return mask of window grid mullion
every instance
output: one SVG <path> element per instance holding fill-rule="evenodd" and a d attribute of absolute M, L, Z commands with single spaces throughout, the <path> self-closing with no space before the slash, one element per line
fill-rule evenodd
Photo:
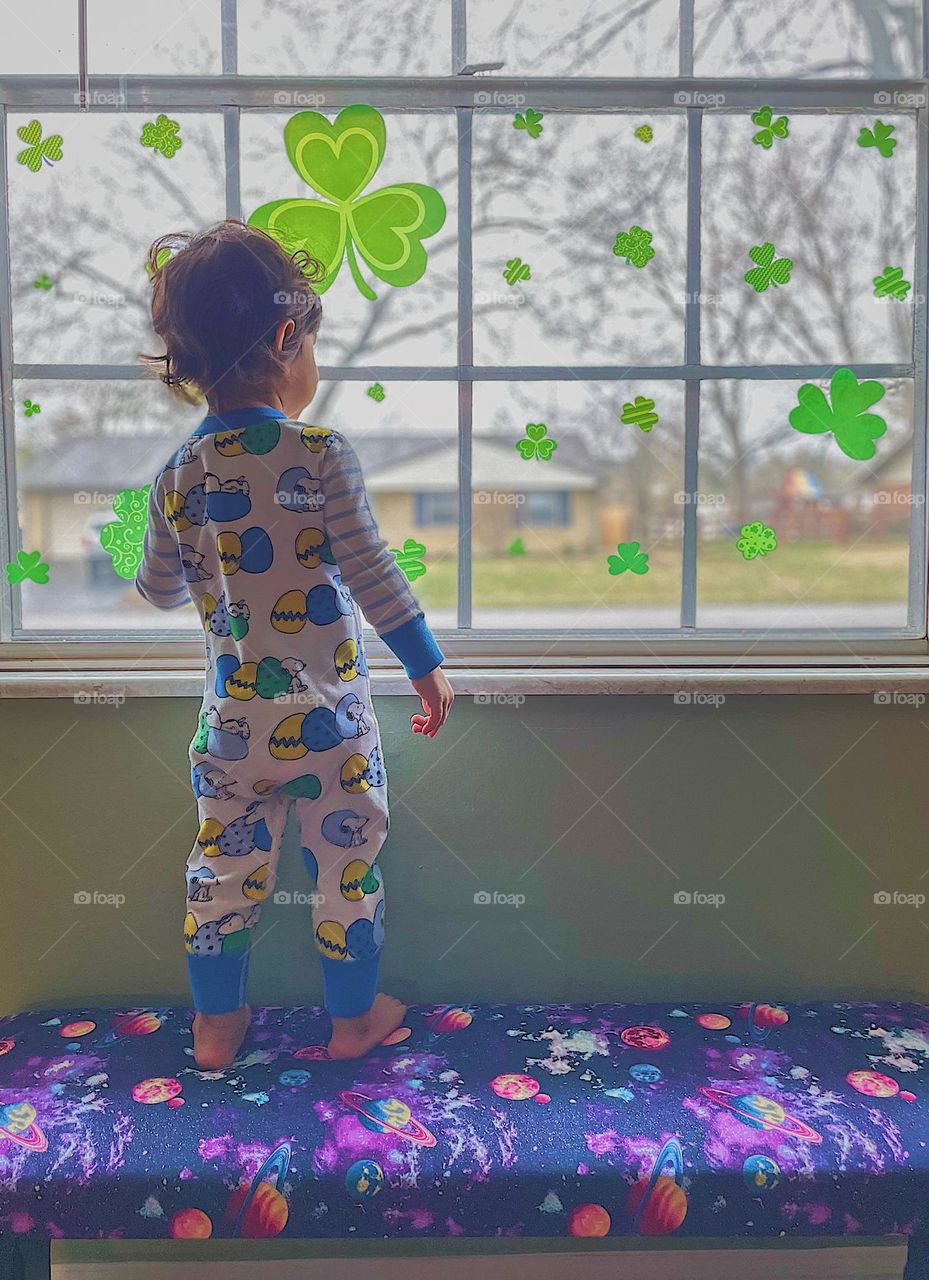
<path fill-rule="evenodd" d="M 691 106 L 687 111 L 688 166 L 687 171 L 687 275 L 685 307 L 685 364 L 699 367 L 701 357 L 700 332 L 702 159 L 702 108 Z M 701 380 L 688 380 L 685 385 L 685 415 L 682 549 L 681 627 L 692 631 L 696 625 L 697 554 L 697 497 L 699 462 L 699 433 L 701 390 Z"/>
<path fill-rule="evenodd" d="M 459 506 L 458 567 L 458 627 L 469 630 L 472 625 L 472 463 L 473 381 L 463 373 L 473 365 L 473 290 L 472 193 L 472 139 L 473 111 L 468 108 L 457 108 L 456 113 L 458 137 L 458 294 L 457 348 L 458 360 L 457 380 L 458 390 L 458 484 Z"/>
<path fill-rule="evenodd" d="M 3 180 L 3 191 L 0 197 L 0 425 L 2 432 L 3 483 L 0 487 L 0 566 L 12 561 L 19 548 L 18 517 L 18 495 L 15 448 L 15 410 L 14 405 L 10 246 L 10 232 L 8 166 L 8 124 L 6 107 L 0 104 L 0 174 Z M 0 578 L 0 641 L 8 641 L 21 625 L 20 593 L 8 582 L 6 572 Z"/>

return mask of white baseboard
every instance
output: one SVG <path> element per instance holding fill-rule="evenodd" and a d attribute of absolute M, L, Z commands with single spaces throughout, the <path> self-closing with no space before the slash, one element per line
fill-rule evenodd
<path fill-rule="evenodd" d="M 905 1261 L 905 1247 L 852 1247 L 763 1250 L 638 1251 L 634 1252 L 484 1255 L 437 1258 L 351 1258 L 257 1262 L 113 1263 L 65 1263 L 52 1266 L 52 1280 L 118 1280 L 148 1280 L 436 1280 L 471 1280 L 478 1274 L 485 1280 L 523 1280 L 530 1269 L 534 1280 L 628 1280 L 744 1280 L 748 1275 L 753 1280 L 901 1280 Z"/>

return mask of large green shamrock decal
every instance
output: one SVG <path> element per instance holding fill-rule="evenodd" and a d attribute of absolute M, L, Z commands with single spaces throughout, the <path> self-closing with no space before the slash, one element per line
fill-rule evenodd
<path fill-rule="evenodd" d="M 789 133 L 789 124 L 787 116 L 780 116 L 774 119 L 772 108 L 768 106 L 764 106 L 751 115 L 751 122 L 759 127 L 759 131 L 753 136 L 753 143 L 761 146 L 765 149 L 771 149 L 775 140 L 787 138 Z"/>
<path fill-rule="evenodd" d="M 6 568 L 7 580 L 12 585 L 17 585 L 27 580 L 43 585 L 48 583 L 49 567 L 42 559 L 42 553 L 38 551 L 27 552 L 21 549 L 17 554 L 16 562 L 7 563 Z"/>
<path fill-rule="evenodd" d="M 617 548 L 617 554 L 608 556 L 608 570 L 611 575 L 620 575 L 628 570 L 638 575 L 643 575 L 649 571 L 648 560 L 648 554 L 640 551 L 640 544 L 637 540 L 629 543 L 618 543 Z"/>
<path fill-rule="evenodd" d="M 758 293 L 766 291 L 770 285 L 778 286 L 790 282 L 793 261 L 788 258 L 777 258 L 775 247 L 772 243 L 767 242 L 762 245 L 752 247 L 749 251 L 749 258 L 758 265 L 745 274 L 744 279 Z"/>
<path fill-rule="evenodd" d="M 885 158 L 891 158 L 898 141 L 892 136 L 895 130 L 895 126 L 877 120 L 873 131 L 866 127 L 861 129 L 858 138 L 858 145 L 863 148 L 876 148 L 881 156 Z"/>
<path fill-rule="evenodd" d="M 33 118 L 28 124 L 17 129 L 17 135 L 21 141 L 27 143 L 27 147 L 16 154 L 17 162 L 25 166 L 32 172 L 38 172 L 44 164 L 51 165 L 62 158 L 62 135 L 54 134 L 43 139 L 41 123 Z"/>
<path fill-rule="evenodd" d="M 798 391 L 798 405 L 789 413 L 789 422 L 794 429 L 807 434 L 821 434 L 831 432 L 840 448 L 848 456 L 857 460 L 867 460 L 874 456 L 876 449 L 875 441 L 885 434 L 887 426 L 883 418 L 866 411 L 884 397 L 885 387 L 872 379 L 860 383 L 851 369 L 841 368 L 833 375 L 830 386 L 831 404 L 822 390 L 813 384 L 804 384 Z"/>
<path fill-rule="evenodd" d="M 117 494 L 113 502 L 113 510 L 118 519 L 105 525 L 100 529 L 100 544 L 112 559 L 114 571 L 122 578 L 129 579 L 134 577 L 142 558 L 144 537 L 147 521 L 147 509 L 150 484 L 138 489 L 126 489 Z"/>
<path fill-rule="evenodd" d="M 742 526 L 736 545 L 738 550 L 745 560 L 751 560 L 759 556 L 765 556 L 778 547 L 775 529 L 765 525 L 763 521 L 756 520 Z"/>
<path fill-rule="evenodd" d="M 421 559 L 426 553 L 426 546 L 409 537 L 404 542 L 402 548 L 390 548 L 391 553 L 395 556 L 396 564 L 411 583 L 426 573 L 427 567 Z"/>
<path fill-rule="evenodd" d="M 342 109 L 332 124 L 318 112 L 302 111 L 288 119 L 283 136 L 288 157 L 299 175 L 322 199 L 299 197 L 275 200 L 259 206 L 247 221 L 269 232 L 289 253 L 304 249 L 325 266 L 325 277 L 313 286 L 321 293 L 330 287 L 346 257 L 354 282 L 364 297 L 374 301 L 377 296 L 361 274 L 355 249 L 376 276 L 396 288 L 416 284 L 427 268 L 427 255 L 422 241 L 442 229 L 447 211 L 441 195 L 429 186 L 413 183 L 396 183 L 362 196 L 381 164 L 387 143 L 384 118 L 372 107 L 359 104 Z"/>
<path fill-rule="evenodd" d="M 549 460 L 558 444 L 551 438 L 547 438 L 547 425 L 539 423 L 530 423 L 525 426 L 526 438 L 518 440 L 515 446 L 524 460 L 529 460 L 536 458 L 543 460 Z"/>

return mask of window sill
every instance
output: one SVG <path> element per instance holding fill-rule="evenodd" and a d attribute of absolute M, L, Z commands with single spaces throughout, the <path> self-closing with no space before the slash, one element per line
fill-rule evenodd
<path fill-rule="evenodd" d="M 489 701 L 516 695 L 695 695 L 824 694 L 889 694 L 929 694 L 929 665 L 881 665 L 862 666 L 820 666 L 719 668 L 665 665 L 660 668 L 549 668 L 445 669 L 457 695 Z M 203 672 L 191 670 L 135 671 L 48 671 L 0 670 L 0 699 L 71 699 L 79 705 L 116 702 L 143 697 L 200 697 L 204 688 Z M 397 668 L 384 668 L 371 671 L 371 685 L 376 696 L 416 696 L 408 680 Z"/>

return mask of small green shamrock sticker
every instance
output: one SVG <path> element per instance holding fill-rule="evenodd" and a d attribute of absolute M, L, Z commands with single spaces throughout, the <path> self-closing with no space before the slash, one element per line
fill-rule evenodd
<path fill-rule="evenodd" d="M 38 551 L 28 552 L 21 550 L 17 554 L 17 559 L 15 563 L 7 563 L 6 570 L 8 582 L 12 585 L 17 585 L 29 580 L 41 585 L 48 583 L 49 568 L 48 564 L 42 561 L 42 553 Z"/>
<path fill-rule="evenodd" d="M 654 412 L 656 402 L 638 395 L 632 402 L 624 403 L 621 416 L 621 423 L 636 425 L 644 432 L 650 432 L 660 419 L 658 414 Z"/>
<path fill-rule="evenodd" d="M 876 148 L 880 155 L 886 158 L 891 158 L 898 141 L 892 136 L 896 126 L 877 121 L 873 130 L 865 127 L 861 129 L 857 140 L 860 148 Z"/>
<path fill-rule="evenodd" d="M 385 399 L 386 393 L 384 387 L 378 382 L 369 387 L 366 394 L 375 401 L 381 402 Z"/>
<path fill-rule="evenodd" d="M 652 233 L 634 224 L 628 231 L 618 233 L 613 249 L 614 256 L 626 258 L 629 263 L 638 268 L 643 268 L 655 256 L 655 252 L 652 248 Z"/>
<path fill-rule="evenodd" d="M 789 414 L 790 425 L 796 430 L 806 434 L 832 433 L 840 449 L 852 459 L 864 461 L 874 457 L 876 450 L 875 441 L 885 434 L 888 426 L 882 417 L 866 411 L 883 398 L 886 389 L 880 382 L 869 380 L 860 383 L 851 369 L 841 368 L 833 375 L 830 386 L 831 404 L 822 390 L 813 384 L 805 384 L 798 390 L 798 405 Z"/>
<path fill-rule="evenodd" d="M 286 152 L 299 177 L 322 198 L 291 197 L 264 203 L 250 215 L 248 222 L 267 231 L 289 252 L 304 249 L 324 264 L 325 276 L 313 286 L 319 293 L 329 289 L 346 260 L 357 289 L 370 301 L 377 296 L 361 274 L 355 250 L 377 278 L 394 287 L 412 286 L 425 274 L 428 259 L 423 241 L 440 231 L 446 219 L 446 206 L 438 191 L 418 183 L 395 183 L 362 195 L 381 165 L 386 147 L 386 128 L 383 116 L 371 106 L 356 104 L 343 109 L 332 123 L 316 111 L 302 111 L 291 117 L 283 129 Z"/>
<path fill-rule="evenodd" d="M 521 556 L 526 554 L 526 550 L 524 542 L 521 537 L 516 537 L 509 545 L 507 549 L 509 554 L 513 556 Z"/>
<path fill-rule="evenodd" d="M 33 287 L 42 291 L 48 291 L 53 287 L 53 283 L 49 276 L 43 273 L 38 276 L 33 282 Z"/>
<path fill-rule="evenodd" d="M 525 461 L 534 458 L 542 460 L 549 460 L 557 446 L 556 442 L 550 438 L 546 439 L 548 429 L 546 425 L 529 423 L 525 426 L 526 438 L 518 440 L 515 446 Z"/>
<path fill-rule="evenodd" d="M 528 108 L 524 114 L 517 112 L 514 118 L 513 127 L 518 130 L 525 130 L 530 138 L 537 139 L 543 130 L 541 122 L 544 114 Z"/>
<path fill-rule="evenodd" d="M 617 554 L 608 556 L 608 570 L 611 575 L 620 575 L 628 570 L 638 575 L 643 575 L 649 571 L 647 553 L 640 552 L 640 542 L 634 541 L 629 543 L 621 543 L 617 545 Z"/>
<path fill-rule="evenodd" d="M 529 264 L 525 263 L 518 257 L 514 257 L 507 261 L 505 270 L 501 273 L 511 287 L 520 281 L 531 279 L 531 271 Z"/>
<path fill-rule="evenodd" d="M 180 126 L 178 122 L 161 113 L 155 122 L 148 122 L 143 125 L 140 140 L 142 145 L 162 154 L 167 158 L 172 158 L 182 145 L 182 140 L 178 135 Z"/>
<path fill-rule="evenodd" d="M 647 123 L 638 127 L 634 132 L 635 137 L 644 143 L 649 143 L 653 140 L 654 134 L 652 126 Z"/>
<path fill-rule="evenodd" d="M 39 120 L 33 120 L 17 129 L 17 137 L 28 145 L 17 154 L 17 162 L 25 166 L 32 172 L 38 172 L 44 164 L 51 165 L 62 158 L 62 136 L 55 134 L 43 139 L 41 126 Z"/>
<path fill-rule="evenodd" d="M 882 274 L 873 278 L 874 294 L 876 298 L 890 297 L 904 302 L 911 287 L 911 283 L 904 278 L 902 267 L 896 267 L 886 266 Z"/>
<path fill-rule="evenodd" d="M 40 413 L 41 411 L 41 407 L 37 402 L 33 402 L 30 398 L 23 401 L 23 407 L 27 418 L 29 418 Z"/>
<path fill-rule="evenodd" d="M 151 486 L 146 485 L 139 489 L 128 488 L 117 494 L 113 502 L 113 510 L 118 520 L 105 524 L 100 531 L 100 544 L 111 557 L 114 570 L 121 578 L 130 579 L 134 577 L 141 562 L 143 551 L 143 543 L 147 520 L 148 498 Z"/>
<path fill-rule="evenodd" d="M 740 536 L 737 542 L 737 548 L 745 560 L 751 560 L 759 556 L 765 556 L 778 547 L 777 538 L 773 528 L 765 526 L 763 522 L 759 520 L 744 525 L 740 531 Z"/>
<path fill-rule="evenodd" d="M 768 242 L 762 245 L 751 247 L 748 257 L 758 265 L 746 273 L 744 279 L 756 292 L 761 293 L 767 290 L 770 285 L 778 286 L 790 282 L 793 263 L 789 258 L 777 258 L 775 247 L 772 243 Z"/>
<path fill-rule="evenodd" d="M 772 107 L 764 106 L 751 115 L 751 122 L 759 127 L 759 131 L 753 136 L 752 142 L 768 150 L 773 146 L 775 139 L 783 139 L 788 137 L 788 117 L 783 115 L 774 120 Z"/>
<path fill-rule="evenodd" d="M 397 565 L 411 583 L 426 573 L 427 569 L 421 558 L 426 554 L 426 546 L 409 537 L 404 541 L 402 549 L 390 548 L 391 553 L 395 556 Z"/>

